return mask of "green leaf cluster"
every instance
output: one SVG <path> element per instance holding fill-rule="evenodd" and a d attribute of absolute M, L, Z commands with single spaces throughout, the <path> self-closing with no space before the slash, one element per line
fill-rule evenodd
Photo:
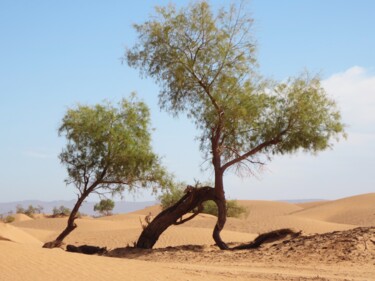
<path fill-rule="evenodd" d="M 112 210 L 113 210 L 115 206 L 115 202 L 113 200 L 109 199 L 102 199 L 100 202 L 94 205 L 94 211 L 96 211 L 103 215 L 107 216 L 112 214 Z"/>
<path fill-rule="evenodd" d="M 149 110 L 145 103 L 137 100 L 136 96 L 132 95 L 128 100 L 124 99 L 115 106 L 108 102 L 104 104 L 99 104 L 92 106 L 78 105 L 74 108 L 68 109 L 59 128 L 59 134 L 66 137 L 67 143 L 59 157 L 62 164 L 66 166 L 68 174 L 67 184 L 74 184 L 81 195 L 93 192 L 100 193 L 120 193 L 126 188 L 131 191 L 138 187 L 152 187 L 163 186 L 168 181 L 168 177 L 157 156 L 152 150 L 150 131 L 150 115 Z M 153 182 L 156 186 L 150 186 Z"/>
<path fill-rule="evenodd" d="M 53 216 L 55 217 L 60 216 L 69 216 L 71 212 L 71 209 L 68 208 L 62 205 L 59 207 L 57 207 L 55 206 L 52 211 L 53 212 Z"/>
<path fill-rule="evenodd" d="M 332 140 L 336 140 L 341 136 L 345 136 L 343 124 L 335 102 L 329 97 L 321 85 L 319 77 L 305 73 L 281 82 L 264 79 L 257 72 L 257 63 L 255 53 L 255 41 L 252 36 L 252 18 L 247 15 L 245 7 L 232 5 L 227 11 L 223 9 L 213 12 L 207 1 L 197 1 L 179 10 L 175 6 L 157 7 L 155 16 L 143 23 L 134 26 L 138 36 L 137 43 L 126 51 L 125 59 L 129 66 L 140 69 L 142 75 L 154 78 L 161 87 L 159 98 L 160 106 L 175 115 L 185 113 L 193 120 L 199 130 L 200 148 L 206 159 L 215 159 L 215 172 L 222 173 L 233 166 L 239 173 L 244 169 L 251 172 L 251 167 L 262 163 L 272 155 L 293 153 L 299 150 L 315 153 L 332 147 Z"/>
<path fill-rule="evenodd" d="M 16 213 L 19 214 L 24 214 L 32 218 L 33 218 L 36 213 L 40 214 L 42 212 L 43 208 L 44 207 L 40 206 L 34 207 L 33 205 L 29 205 L 27 209 L 26 209 L 21 205 L 17 205 L 16 208 Z"/>

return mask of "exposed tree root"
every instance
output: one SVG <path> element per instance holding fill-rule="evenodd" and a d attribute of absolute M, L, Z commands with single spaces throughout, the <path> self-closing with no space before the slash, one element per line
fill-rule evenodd
<path fill-rule="evenodd" d="M 299 236 L 301 232 L 302 231 L 296 232 L 288 228 L 284 228 L 284 229 L 275 230 L 270 232 L 264 233 L 259 235 L 255 240 L 248 244 L 243 244 L 229 249 L 234 250 L 252 249 L 260 247 L 262 244 L 274 242 L 285 238 L 289 236 L 292 239 Z"/>
<path fill-rule="evenodd" d="M 97 254 L 102 255 L 106 253 L 107 252 L 107 248 L 105 247 L 101 247 L 86 245 L 77 246 L 71 245 L 67 245 L 67 247 L 66 251 L 71 252 L 80 253 L 90 255 Z"/>

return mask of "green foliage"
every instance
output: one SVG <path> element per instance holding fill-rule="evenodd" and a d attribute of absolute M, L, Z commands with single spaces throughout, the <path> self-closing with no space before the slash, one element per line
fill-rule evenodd
<path fill-rule="evenodd" d="M 113 200 L 109 199 L 102 199 L 100 202 L 94 205 L 94 211 L 96 211 L 103 215 L 107 216 L 112 214 L 112 210 L 113 210 L 115 206 L 115 202 Z"/>
<path fill-rule="evenodd" d="M 92 106 L 79 105 L 75 108 L 67 110 L 59 130 L 59 135 L 65 135 L 68 142 L 59 157 L 62 164 L 66 166 L 68 173 L 67 184 L 73 183 L 80 193 L 86 195 L 91 192 L 102 193 L 120 193 L 126 188 L 132 192 L 136 187 L 150 187 L 155 188 L 166 184 L 168 180 L 167 174 L 161 166 L 158 157 L 152 152 L 150 130 L 150 117 L 149 110 L 145 103 L 138 101 L 133 94 L 129 100 L 123 99 L 116 107 L 109 103 Z"/>
<path fill-rule="evenodd" d="M 36 207 L 35 207 L 31 205 L 30 204 L 26 210 L 25 210 L 24 214 L 25 214 L 30 217 L 33 217 L 34 215 L 37 211 L 36 212 Z"/>
<path fill-rule="evenodd" d="M 15 218 L 15 217 L 11 215 L 8 215 L 2 220 L 6 223 L 10 223 L 14 222 Z"/>
<path fill-rule="evenodd" d="M 235 200 L 227 200 L 226 204 L 227 210 L 227 216 L 230 217 L 237 217 L 235 218 L 243 217 L 247 217 L 249 214 L 249 210 L 245 207 L 241 205 Z"/>
<path fill-rule="evenodd" d="M 26 211 L 22 206 L 23 205 L 17 205 L 16 208 L 16 214 L 25 214 L 25 210 Z"/>
<path fill-rule="evenodd" d="M 252 172 L 252 167 L 262 163 L 274 154 L 282 154 L 293 153 L 299 149 L 314 153 L 331 147 L 332 139 L 336 139 L 345 134 L 339 111 L 335 103 L 326 93 L 321 85 L 319 77 L 306 73 L 283 82 L 278 82 L 262 79 L 256 72 L 255 43 L 251 33 L 253 20 L 244 13 L 245 7 L 232 5 L 228 11 L 222 10 L 214 13 L 207 1 L 197 1 L 179 10 L 172 5 L 156 8 L 156 15 L 144 23 L 135 25 L 135 29 L 138 34 L 138 42 L 126 51 L 125 59 L 129 66 L 140 69 L 142 74 L 154 78 L 161 87 L 159 98 L 160 106 L 175 115 L 185 113 L 193 120 L 201 133 L 199 137 L 201 150 L 207 159 L 213 158 L 218 159 L 214 164 L 217 172 L 220 168 L 221 173 L 234 166 L 236 172 Z"/>
<path fill-rule="evenodd" d="M 52 211 L 53 213 L 53 217 L 65 216 L 69 216 L 71 212 L 72 211 L 68 208 L 62 205 L 59 207 L 57 207 L 55 206 Z"/>
<path fill-rule="evenodd" d="M 162 209 L 164 210 L 173 205 L 184 196 L 184 187 L 183 183 L 178 185 L 175 185 L 166 192 L 159 196 L 158 198 L 160 202 Z M 227 216 L 230 217 L 235 217 L 237 218 L 247 214 L 247 209 L 239 204 L 236 200 L 226 200 Z M 203 209 L 202 213 L 210 214 L 218 217 L 218 209 L 216 203 L 211 200 L 207 201 L 203 204 L 204 209 Z"/>
<path fill-rule="evenodd" d="M 43 207 L 39 205 L 40 206 L 34 207 L 33 205 L 29 205 L 27 209 L 23 208 L 23 206 L 21 205 L 17 205 L 16 208 L 16 213 L 19 214 L 24 214 L 32 218 L 33 218 L 36 213 L 40 214 L 43 209 Z"/>
<path fill-rule="evenodd" d="M 8 212 L 8 214 L 7 215 L 1 214 L 0 215 L 0 221 L 4 222 L 5 223 L 11 223 L 15 221 L 15 217 L 12 214 L 12 212 Z"/>
<path fill-rule="evenodd" d="M 184 193 L 184 185 L 182 184 L 178 184 L 180 185 L 172 185 L 171 187 L 158 197 L 158 199 L 160 202 L 161 206 L 163 210 L 175 204 L 179 200 L 183 197 Z"/>
<path fill-rule="evenodd" d="M 45 243 L 44 247 L 55 247 L 60 246 L 64 238 L 72 232 L 75 228 L 74 220 L 79 216 L 79 209 L 84 201 L 90 194 L 94 193 L 99 195 L 121 193 L 126 189 L 131 192 L 141 188 L 151 188 L 154 192 L 161 187 L 167 187 L 171 179 L 160 164 L 159 158 L 152 152 L 150 130 L 150 117 L 149 110 L 145 103 L 137 100 L 134 93 L 129 100 L 123 99 L 115 106 L 110 103 L 98 104 L 91 106 L 81 105 L 68 109 L 58 130 L 60 136 L 65 136 L 67 141 L 66 145 L 59 156 L 61 163 L 66 166 L 68 175 L 65 183 L 74 185 L 78 192 L 78 198 L 70 214 L 66 227 L 58 236 L 55 241 Z M 60 212 L 56 207 L 55 212 Z"/>

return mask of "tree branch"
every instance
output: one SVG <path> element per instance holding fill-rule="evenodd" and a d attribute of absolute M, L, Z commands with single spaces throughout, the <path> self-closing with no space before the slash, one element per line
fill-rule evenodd
<path fill-rule="evenodd" d="M 173 224 L 176 225 L 180 225 L 190 220 L 191 220 L 203 211 L 203 209 L 204 209 L 202 204 L 198 206 L 198 210 L 192 214 L 192 215 L 187 218 L 184 219 L 180 218 L 180 221 L 177 221 Z"/>
<path fill-rule="evenodd" d="M 281 142 L 281 136 L 285 134 L 287 131 L 288 130 L 284 130 L 276 137 L 268 141 L 266 141 L 262 143 L 246 153 L 228 162 L 222 166 L 222 170 L 223 172 L 228 168 L 231 166 L 240 162 L 257 153 L 263 149 L 269 146 L 279 144 L 277 143 Z"/>

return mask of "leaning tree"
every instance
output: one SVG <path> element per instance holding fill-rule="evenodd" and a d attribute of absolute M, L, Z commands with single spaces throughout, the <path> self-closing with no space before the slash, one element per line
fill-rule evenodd
<path fill-rule="evenodd" d="M 191 188 L 175 205 L 159 214 L 140 236 L 136 246 L 143 248 L 152 248 L 161 233 L 172 224 L 179 224 L 195 216 L 201 210 L 203 201 L 212 200 L 217 204 L 219 212 L 213 235 L 214 240 L 221 249 L 228 248 L 219 235 L 226 221 L 225 197 L 223 179 L 224 174 L 230 170 L 240 173 L 251 173 L 256 166 L 264 164 L 272 155 L 293 153 L 300 149 L 313 153 L 330 148 L 332 139 L 338 139 L 344 132 L 339 112 L 334 101 L 329 98 L 321 85 L 319 77 L 311 76 L 307 73 L 278 83 L 273 81 L 262 79 L 256 72 L 255 44 L 251 35 L 252 19 L 244 13 L 244 7 L 232 5 L 228 10 L 222 9 L 214 13 L 207 1 L 197 1 L 182 9 L 177 9 L 172 5 L 156 8 L 156 14 L 144 23 L 134 25 L 138 38 L 136 44 L 127 50 L 124 58 L 129 66 L 139 69 L 142 75 L 154 78 L 160 86 L 159 102 L 161 107 L 176 116 L 181 113 L 186 113 L 189 118 L 193 120 L 199 132 L 200 149 L 206 159 L 211 161 L 214 174 L 214 187 Z M 190 217 L 181 220 L 182 215 L 192 211 L 196 212 Z"/>
<path fill-rule="evenodd" d="M 69 109 L 63 119 L 58 133 L 65 136 L 67 140 L 66 146 L 59 156 L 62 164 L 66 166 L 68 175 L 65 183 L 74 185 L 77 190 L 78 199 L 69 216 L 66 227 L 54 241 L 46 243 L 43 247 L 50 248 L 61 246 L 64 238 L 72 232 L 77 226 L 75 222 L 80 207 L 86 198 L 91 194 L 97 194 L 101 195 L 121 193 L 125 190 L 133 191 L 140 187 L 147 187 L 156 188 L 160 186 L 168 186 L 168 176 L 160 164 L 159 158 L 152 152 L 150 133 L 150 117 L 149 110 L 145 103 L 137 100 L 134 94 L 129 100 L 124 99 L 116 106 L 109 104 L 90 106 L 79 105 L 75 108 Z"/>

